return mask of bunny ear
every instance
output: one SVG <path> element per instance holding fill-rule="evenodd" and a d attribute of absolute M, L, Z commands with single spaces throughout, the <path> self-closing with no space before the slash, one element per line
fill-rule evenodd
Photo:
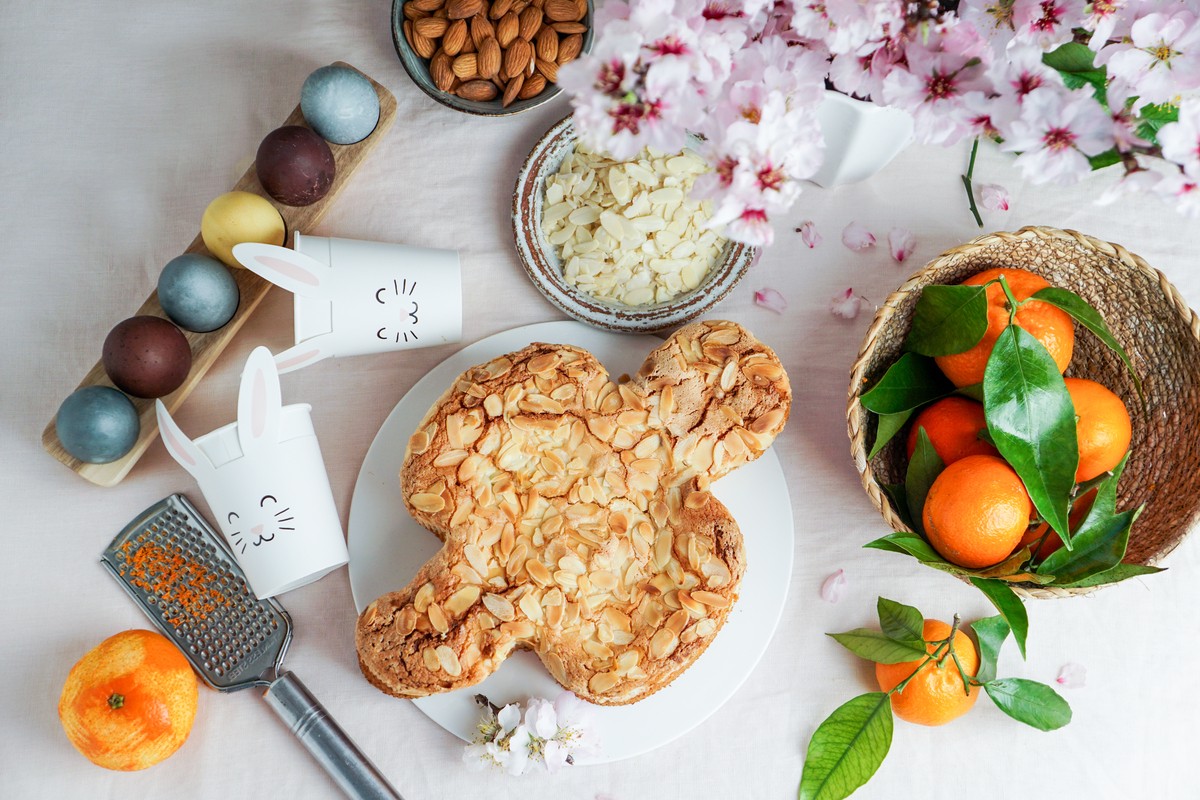
<path fill-rule="evenodd" d="M 284 374 L 308 366 L 332 355 L 327 346 L 328 336 L 317 336 L 294 346 L 275 356 L 275 363 L 280 374 Z"/>
<path fill-rule="evenodd" d="M 240 243 L 233 248 L 233 255 L 243 266 L 263 278 L 295 294 L 321 298 L 327 294 L 332 271 L 329 266 L 300 252 L 279 246 L 257 243 Z"/>
<path fill-rule="evenodd" d="M 210 465 L 208 459 L 182 431 L 177 425 L 161 400 L 156 400 L 156 414 L 160 435 L 169 454 L 194 477 L 198 477 L 200 472 Z"/>
<path fill-rule="evenodd" d="M 244 455 L 276 443 L 281 405 L 281 393 L 277 370 L 274 359 L 267 347 L 255 347 L 249 357 L 242 374 L 239 392 L 237 426 L 240 446 Z"/>

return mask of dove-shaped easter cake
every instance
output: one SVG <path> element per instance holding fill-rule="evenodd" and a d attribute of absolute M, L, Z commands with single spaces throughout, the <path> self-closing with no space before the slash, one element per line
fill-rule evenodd
<path fill-rule="evenodd" d="M 357 623 L 356 642 L 361 670 L 372 684 L 393 696 L 418 697 L 472 685 L 485 679 L 516 649 L 533 649 L 558 682 L 585 700 L 604 705 L 628 704 L 662 689 L 689 667 L 719 632 L 736 598 L 745 568 L 742 534 L 728 511 L 708 490 L 710 482 L 762 454 L 785 426 L 792 396 L 786 374 L 775 353 L 734 322 L 708 321 L 684 326 L 650 354 L 636 376 L 618 385 L 591 353 L 573 346 L 538 343 L 466 371 L 431 409 L 410 439 L 400 476 L 401 491 L 412 516 L 445 543 L 404 589 L 381 596 L 364 610 Z"/>

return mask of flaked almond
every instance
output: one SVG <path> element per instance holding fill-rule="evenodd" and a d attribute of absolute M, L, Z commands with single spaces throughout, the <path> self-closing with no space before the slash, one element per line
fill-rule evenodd
<path fill-rule="evenodd" d="M 430 61 L 430 76 L 435 85 L 440 91 L 447 92 L 451 90 L 455 77 L 451 66 L 452 60 L 449 54 L 444 50 L 439 50 Z M 421 431 L 416 435 L 425 436 Z"/>
<path fill-rule="evenodd" d="M 619 677 L 613 672 L 602 672 L 594 674 L 589 681 L 589 689 L 596 694 L 602 694 L 607 692 L 614 688 L 619 682 Z"/>
<path fill-rule="evenodd" d="M 470 36 L 477 50 L 484 40 L 487 38 L 495 36 L 495 27 L 491 21 L 481 14 L 471 18 L 470 25 Z"/>
<path fill-rule="evenodd" d="M 584 14 L 580 12 L 578 7 L 573 0 L 546 0 L 542 9 L 546 17 L 555 22 L 564 22 L 577 21 L 583 18 Z"/>
<path fill-rule="evenodd" d="M 513 41 L 504 52 L 503 64 L 504 74 L 511 79 L 523 75 L 533 55 L 532 47 L 529 42 L 519 38 Z M 512 92 L 515 99 L 516 92 Z M 521 90 L 518 86 L 516 91 Z"/>
<path fill-rule="evenodd" d="M 487 16 L 492 20 L 498 20 L 508 13 L 513 4 L 513 0 L 494 0 L 491 5 L 489 12 Z"/>
<path fill-rule="evenodd" d="M 461 98 L 473 101 L 483 102 L 494 100 L 497 96 L 499 92 L 495 85 L 489 81 L 480 79 L 468 81 L 459 86 L 455 92 Z"/>
<path fill-rule="evenodd" d="M 544 77 L 537 73 L 525 80 L 523 87 L 518 93 L 517 98 L 523 100 L 535 97 L 545 90 L 547 83 Z"/>
<path fill-rule="evenodd" d="M 445 610 L 456 616 L 460 616 L 472 606 L 480 598 L 480 588 L 477 586 L 469 585 L 460 589 L 450 596 L 445 603 Z"/>
<path fill-rule="evenodd" d="M 582 49 L 583 41 L 582 35 L 578 34 L 571 34 L 562 38 L 559 43 L 557 64 L 561 66 L 577 58 Z"/>
<path fill-rule="evenodd" d="M 445 670 L 451 677 L 458 677 L 461 673 L 461 665 L 458 657 L 454 650 L 446 645 L 441 645 L 436 648 L 435 653 L 441 668 Z"/>
<path fill-rule="evenodd" d="M 518 37 L 519 31 L 519 18 L 517 14 L 510 11 L 498 20 L 496 27 L 496 35 L 501 47 L 507 47 L 512 41 Z"/>
<path fill-rule="evenodd" d="M 514 77 L 509 79 L 504 91 L 502 101 L 502 106 L 506 107 L 515 101 L 523 86 L 524 82 L 524 75 L 519 74 Z"/>
<path fill-rule="evenodd" d="M 545 61 L 552 62 L 556 61 L 558 50 L 558 35 L 551 29 L 547 27 L 542 27 L 535 36 L 535 46 L 537 58 Z"/>
<path fill-rule="evenodd" d="M 564 35 L 577 34 L 583 34 L 588 30 L 588 26 L 581 22 L 554 22 L 549 26 L 557 32 Z"/>
<path fill-rule="evenodd" d="M 480 75 L 477 63 L 477 55 L 473 53 L 468 54 L 461 54 L 453 60 L 452 68 L 455 75 L 465 81 L 470 80 Z"/>
<path fill-rule="evenodd" d="M 435 591 L 434 583 L 428 582 L 421 586 L 415 594 L 412 603 L 415 610 L 419 613 L 424 613 L 429 606 L 433 599 Z"/>
<path fill-rule="evenodd" d="M 527 41 L 532 41 L 542 27 L 543 17 L 543 12 L 541 8 L 531 5 L 520 12 L 518 19 L 519 23 L 518 35 Z"/>
<path fill-rule="evenodd" d="M 427 513 L 437 513 L 441 511 L 445 508 L 445 502 L 440 494 L 424 493 L 414 493 L 410 499 L 411 504 L 419 511 Z"/>
<path fill-rule="evenodd" d="M 435 17 L 427 17 L 413 21 L 413 26 L 415 31 L 423 36 L 435 39 L 442 37 L 447 31 L 450 23 L 446 19 Z"/>
<path fill-rule="evenodd" d="M 449 19 L 453 20 L 470 18 L 482 12 L 484 8 L 484 0 L 448 0 L 445 7 Z"/>
<path fill-rule="evenodd" d="M 461 52 L 468 38 L 468 27 L 465 20 L 457 20 L 450 24 L 445 33 L 442 42 L 442 48 L 449 56 L 456 56 Z"/>
<path fill-rule="evenodd" d="M 721 595 L 711 592 L 701 590 L 692 592 L 691 598 L 707 606 L 714 608 L 727 608 L 731 605 L 729 599 Z"/>
<path fill-rule="evenodd" d="M 477 58 L 477 67 L 480 75 L 485 78 L 491 79 L 499 73 L 502 63 L 502 56 L 500 46 L 494 37 L 488 37 L 480 42 Z M 495 401 L 489 407 L 489 398 L 485 398 L 484 405 L 490 415 L 497 416 L 501 413 L 502 405 L 497 396 Z M 498 405 L 499 409 L 493 410 Z"/>
<path fill-rule="evenodd" d="M 557 74 L 558 64 L 538 58 L 535 62 L 537 71 L 545 78 L 547 82 L 553 83 L 557 83 Z"/>
<path fill-rule="evenodd" d="M 427 612 L 431 626 L 439 633 L 444 634 L 448 632 L 449 628 L 448 621 L 441 607 L 437 603 L 433 603 L 427 608 Z"/>
<path fill-rule="evenodd" d="M 422 656 L 424 664 L 429 671 L 436 672 L 442 667 L 434 649 L 427 647 L 422 650 Z"/>

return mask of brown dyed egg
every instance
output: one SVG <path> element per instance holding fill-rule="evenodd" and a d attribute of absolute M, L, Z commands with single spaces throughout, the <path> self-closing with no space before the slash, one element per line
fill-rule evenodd
<path fill-rule="evenodd" d="M 133 396 L 144 398 L 156 398 L 169 394 L 181 385 L 189 373 L 192 361 L 190 346 L 184 334 L 172 323 L 159 317 L 149 316 L 135 316 L 118 323 L 109 333 L 103 345 L 102 362 L 107 375 L 118 388 Z"/>
<path fill-rule="evenodd" d="M 273 131 L 264 138 L 257 152 L 256 171 L 260 182 L 268 194 L 280 203 L 292 206 L 307 206 L 323 198 L 331 187 L 336 171 L 334 157 L 327 143 L 312 130 L 299 126 L 285 126 Z"/>

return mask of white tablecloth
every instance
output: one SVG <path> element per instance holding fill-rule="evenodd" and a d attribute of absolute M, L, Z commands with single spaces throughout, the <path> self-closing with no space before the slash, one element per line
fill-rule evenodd
<path fill-rule="evenodd" d="M 0 241 L 4 242 L 0 474 L 7 555 L 0 566 L 0 798 L 334 798 L 336 788 L 255 695 L 203 692 L 192 737 L 169 761 L 141 773 L 117 774 L 92 766 L 68 744 L 55 714 L 66 671 L 84 652 L 112 633 L 148 623 L 97 564 L 98 553 L 129 518 L 167 493 L 195 488 L 157 442 L 122 484 L 106 490 L 83 481 L 40 450 L 41 429 L 97 357 L 104 335 L 152 290 L 162 265 L 191 241 L 206 203 L 232 185 L 265 134 L 287 117 L 310 70 L 337 59 L 355 64 L 396 93 L 397 122 L 315 233 L 460 249 L 465 279 L 465 342 L 522 324 L 561 318 L 525 278 L 513 250 L 508 210 L 516 169 L 535 140 L 566 111 L 564 100 L 510 119 L 482 119 L 449 111 L 410 83 L 392 49 L 388 0 L 288 0 L 88 3 L 39 0 L 0 6 Z M 283 597 L 297 624 L 288 662 L 409 800 L 495 796 L 624 800 L 691 797 L 784 798 L 794 796 L 808 739 L 819 722 L 844 700 L 873 688 L 872 670 L 822 634 L 872 623 L 878 594 L 916 605 L 929 616 L 974 618 L 992 613 L 977 591 L 900 556 L 860 548 L 887 529 L 862 492 L 848 453 L 843 413 L 848 372 L 870 314 L 845 322 L 827 313 L 827 298 L 849 286 L 878 303 L 918 264 L 978 234 L 958 182 L 967 150 L 913 147 L 866 184 L 831 190 L 808 188 L 762 261 L 719 309 L 777 348 L 792 374 L 797 396 L 790 423 L 776 445 L 787 471 L 797 523 L 797 555 L 788 603 L 775 639 L 743 688 L 699 728 L 655 753 L 617 764 L 513 780 L 462 769 L 460 744 L 408 703 L 383 696 L 359 676 L 352 646 L 354 611 L 345 570 Z M 1006 650 L 1001 673 L 1050 682 L 1067 661 L 1087 667 L 1086 686 L 1062 691 L 1075 711 L 1070 727 L 1048 735 L 1015 723 L 983 699 L 968 718 L 936 730 L 898 723 L 890 755 L 859 797 L 1197 797 L 1200 763 L 1194 755 L 1200 544 L 1194 535 L 1168 559 L 1169 572 L 1080 599 L 1030 602 L 1029 660 Z M 1114 178 L 1097 174 L 1078 188 L 1043 188 L 1022 184 L 1002 154 L 982 148 L 976 178 L 1011 188 L 1013 211 L 986 214 L 988 230 L 1039 224 L 1075 228 L 1125 245 L 1165 272 L 1194 304 L 1200 303 L 1196 227 L 1155 202 L 1135 200 L 1104 210 L 1089 201 Z M 445 348 L 327 362 L 285 378 L 285 401 L 310 401 L 339 508 L 345 520 L 358 467 L 380 423 L 406 388 L 451 351 Z M 231 419 L 240 367 L 255 344 L 278 350 L 291 343 L 291 297 L 276 289 L 176 416 L 185 431 L 205 432 Z M 914 230 L 919 244 L 909 263 L 898 267 L 882 247 L 860 255 L 840 245 L 840 230 L 856 219 L 881 237 L 895 224 Z M 836 606 L 818 598 L 822 579 L 844 568 L 850 591 Z M 754 290 L 777 287 L 791 304 L 781 317 L 753 305 Z M 791 228 L 813 219 L 826 241 L 810 252 Z"/>

